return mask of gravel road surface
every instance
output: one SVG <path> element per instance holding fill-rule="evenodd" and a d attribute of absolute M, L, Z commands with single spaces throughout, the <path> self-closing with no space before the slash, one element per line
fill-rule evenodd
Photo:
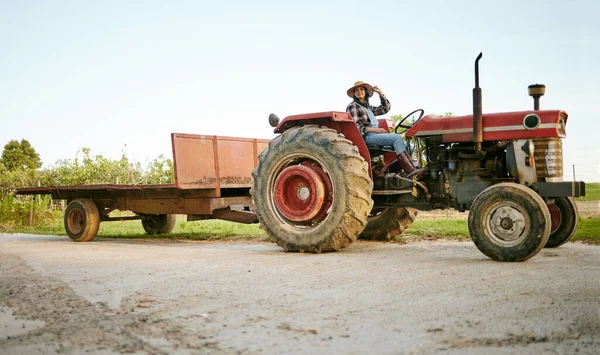
<path fill-rule="evenodd" d="M 97 239 L 91 243 L 74 243 L 63 237 L 10 234 L 0 234 L 0 354 L 92 353 L 97 354 L 131 353 L 140 354 L 318 354 L 474 353 L 479 354 L 529 353 L 600 354 L 600 247 L 571 242 L 558 249 L 544 250 L 528 261 L 521 263 L 500 263 L 489 260 L 469 242 L 424 242 L 404 245 L 389 243 L 358 242 L 342 252 L 321 254 L 285 253 L 276 245 L 244 242 L 215 243 Z"/>

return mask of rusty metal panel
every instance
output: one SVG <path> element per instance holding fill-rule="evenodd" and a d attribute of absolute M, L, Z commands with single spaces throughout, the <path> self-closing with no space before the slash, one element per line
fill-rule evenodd
<path fill-rule="evenodd" d="M 254 144 L 253 140 L 247 139 L 225 138 L 218 137 L 218 160 L 220 163 L 219 168 L 221 188 L 240 188 L 251 187 L 252 182 L 251 173 L 255 166 L 255 161 Z"/>
<path fill-rule="evenodd" d="M 217 188 L 217 196 L 220 196 L 220 188 L 249 188 L 252 184 L 251 173 L 258 163 L 257 155 L 268 146 L 269 140 L 260 139 L 194 135 L 173 133 L 172 138 L 176 186 L 183 189 L 200 188 Z"/>
<path fill-rule="evenodd" d="M 252 178 L 251 173 L 258 163 L 257 155 L 263 151 L 260 148 L 264 149 L 268 146 L 269 140 L 260 139 L 225 137 L 217 137 L 218 154 L 219 180 L 221 184 L 221 188 L 249 188 L 252 184 Z"/>
<path fill-rule="evenodd" d="M 175 185 L 180 188 L 186 189 L 197 188 L 219 188 L 218 184 L 216 153 L 216 136 L 209 136 L 182 134 L 172 133 L 173 158 L 175 173 Z"/>

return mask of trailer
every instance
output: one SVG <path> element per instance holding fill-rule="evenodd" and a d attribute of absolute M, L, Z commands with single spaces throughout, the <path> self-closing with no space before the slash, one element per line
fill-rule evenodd
<path fill-rule="evenodd" d="M 258 154 L 268 147 L 269 140 L 259 139 L 173 133 L 171 137 L 174 169 L 174 184 L 131 185 L 119 184 L 82 185 L 25 188 L 17 189 L 16 194 L 21 195 L 50 194 L 53 199 L 66 200 L 67 206 L 64 216 L 64 227 L 71 240 L 78 242 L 88 242 L 94 240 L 101 222 L 129 220 L 141 220 L 144 230 L 149 234 L 168 234 L 174 229 L 176 214 L 187 215 L 187 221 L 219 219 L 243 223 L 257 223 L 258 219 L 252 211 L 252 198 L 249 191 L 252 186 L 252 172 L 258 164 Z M 116 210 L 134 212 L 134 216 L 110 217 L 110 213 Z"/>

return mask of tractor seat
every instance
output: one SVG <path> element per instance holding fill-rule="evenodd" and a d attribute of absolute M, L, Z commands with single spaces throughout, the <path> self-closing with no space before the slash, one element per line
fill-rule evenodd
<path fill-rule="evenodd" d="M 395 152 L 395 149 L 391 146 L 370 145 L 369 145 L 367 145 L 367 150 L 368 148 L 369 153 L 374 154 L 380 153 L 378 154 L 380 154 L 384 152 Z"/>

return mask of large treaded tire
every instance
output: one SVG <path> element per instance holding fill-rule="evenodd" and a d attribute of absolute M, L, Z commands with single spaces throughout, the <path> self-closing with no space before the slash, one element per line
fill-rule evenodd
<path fill-rule="evenodd" d="M 160 214 L 158 215 L 142 215 L 141 223 L 144 229 L 148 235 L 168 234 L 172 232 L 175 226 L 176 222 L 176 215 L 170 214 Z"/>
<path fill-rule="evenodd" d="M 494 260 L 514 262 L 524 261 L 534 256 L 546 245 L 550 232 L 550 214 L 545 202 L 539 195 L 530 188 L 514 183 L 500 183 L 487 188 L 478 195 L 471 206 L 468 220 L 468 224 L 471 237 L 478 249 L 484 254 Z"/>
<path fill-rule="evenodd" d="M 253 172 L 253 186 L 251 190 L 254 208 L 261 225 L 272 240 L 286 251 L 315 252 L 338 251 L 352 244 L 366 225 L 368 215 L 372 208 L 373 202 L 371 198 L 372 184 L 368 171 L 368 165 L 354 144 L 332 129 L 310 125 L 291 128 L 272 140 L 267 148 L 258 156 L 259 164 Z M 295 169 L 302 164 L 311 164 L 319 170 L 325 186 L 329 186 L 325 193 L 326 198 L 330 199 L 317 216 L 305 221 L 295 221 L 285 217 L 286 211 L 281 209 L 281 196 L 278 201 L 275 195 L 276 181 L 281 178 L 283 169 Z"/>
<path fill-rule="evenodd" d="M 380 210 L 376 210 L 372 211 L 368 219 L 368 224 L 360 235 L 359 239 L 384 241 L 388 241 L 403 234 L 406 229 L 415 222 L 418 211 L 412 208 L 398 207 L 391 207 Z"/>
<path fill-rule="evenodd" d="M 555 248 L 560 246 L 567 242 L 575 233 L 578 227 L 579 215 L 577 207 L 572 197 L 562 197 L 555 199 L 553 204 L 548 205 L 550 212 L 552 223 L 552 229 L 548 241 L 545 246 L 547 248 Z"/>
<path fill-rule="evenodd" d="M 99 211 L 95 203 L 89 199 L 75 199 L 69 203 L 65 211 L 64 218 L 64 224 L 67 234 L 72 241 L 77 242 L 88 242 L 94 239 L 99 229 L 100 221 L 100 216 Z"/>

